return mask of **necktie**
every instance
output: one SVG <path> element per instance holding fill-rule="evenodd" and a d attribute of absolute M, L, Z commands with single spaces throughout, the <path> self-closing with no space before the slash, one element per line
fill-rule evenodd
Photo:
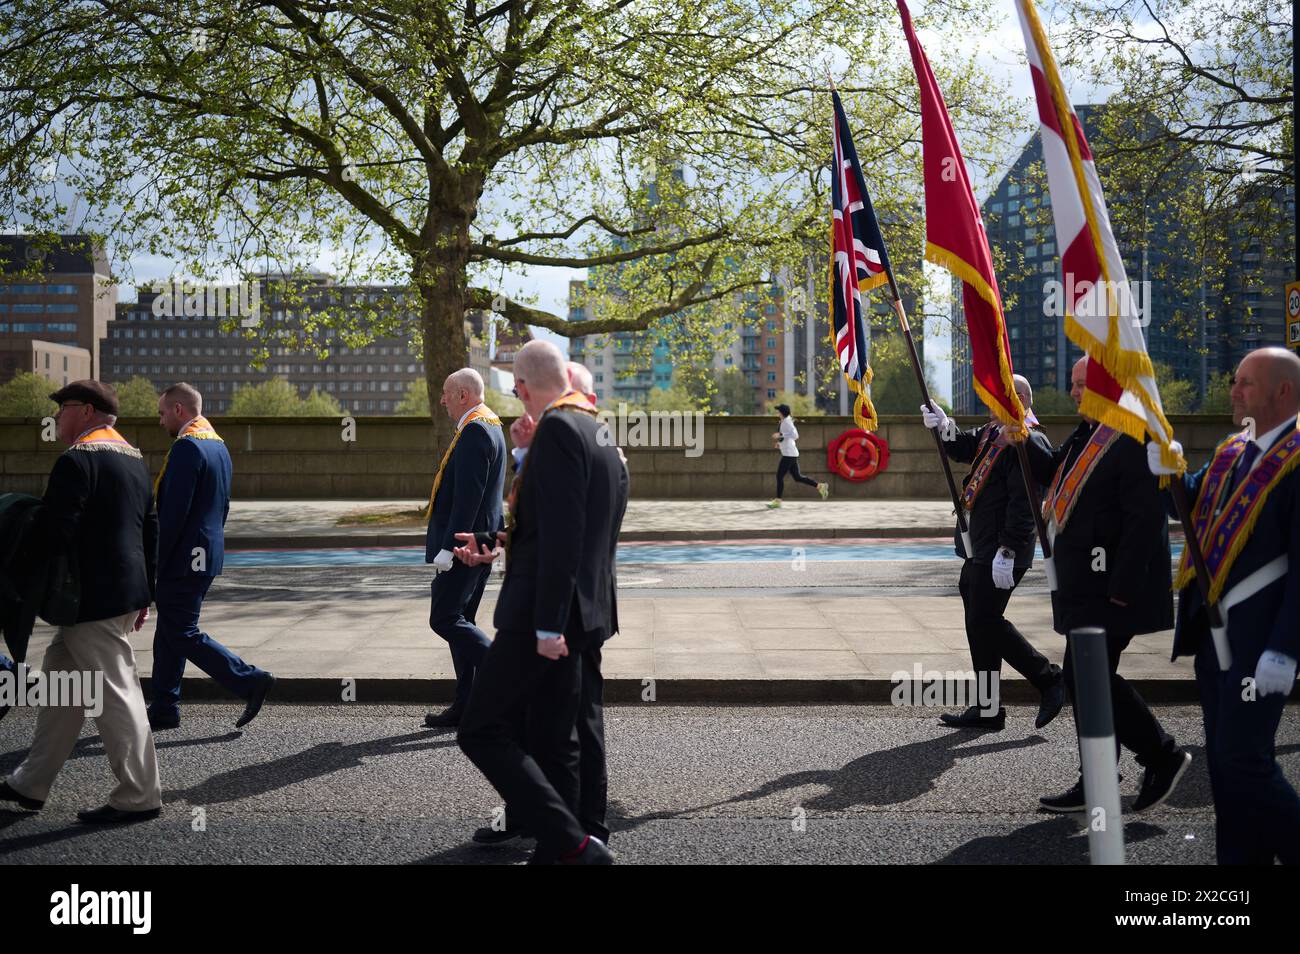
<path fill-rule="evenodd" d="M 1229 493 L 1229 498 L 1235 493 L 1249 473 L 1254 462 L 1260 451 L 1259 445 L 1253 441 L 1249 441 L 1239 458 L 1234 473 L 1233 481 Z"/>

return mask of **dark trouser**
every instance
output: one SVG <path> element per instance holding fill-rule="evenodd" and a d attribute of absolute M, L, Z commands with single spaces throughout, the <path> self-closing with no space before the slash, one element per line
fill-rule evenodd
<path fill-rule="evenodd" d="M 1117 746 L 1117 760 L 1121 745 L 1133 752 L 1139 764 L 1147 768 L 1176 749 L 1175 741 L 1163 729 L 1144 701 L 1127 681 L 1117 673 L 1121 653 L 1132 639 L 1132 635 L 1114 634 L 1107 631 L 1106 638 L 1110 679 L 1110 689 Z M 1072 653 L 1067 642 L 1063 671 L 1072 707 L 1076 705 Z"/>
<path fill-rule="evenodd" d="M 1220 671 L 1211 639 L 1206 634 L 1196 658 L 1195 671 L 1203 709 L 1207 762 L 1216 814 L 1216 853 L 1219 864 L 1271 865 L 1275 857 L 1285 864 L 1300 864 L 1300 799 L 1275 760 L 1274 740 L 1288 694 L 1273 694 L 1243 701 L 1243 677 L 1253 675 L 1255 659 L 1237 659 L 1227 673 Z"/>
<path fill-rule="evenodd" d="M 152 694 L 151 709 L 159 714 L 173 714 L 179 709 L 181 683 L 187 659 L 229 692 L 243 699 L 249 699 L 265 672 L 242 659 L 199 629 L 199 618 L 203 600 L 213 581 L 211 577 L 180 577 L 158 579 L 155 598 L 158 616 L 153 646 Z"/>
<path fill-rule="evenodd" d="M 436 574 L 431 584 L 430 627 L 448 643 L 457 680 L 454 707 L 462 712 L 468 702 L 475 677 L 490 644 L 489 638 L 476 624 L 476 615 L 491 569 L 490 565 L 471 567 L 456 559 L 451 569 Z"/>
<path fill-rule="evenodd" d="M 538 655 L 534 632 L 498 631 L 478 671 L 476 687 L 460 723 L 457 743 L 502 797 L 520 825 L 536 834 L 538 858 L 552 858 L 578 848 L 587 834 L 572 807 L 580 804 L 580 754 L 577 724 L 581 704 L 585 654 L 570 648 L 569 655 L 553 661 Z"/>
<path fill-rule="evenodd" d="M 796 482 L 814 487 L 818 486 L 816 481 L 801 474 L 798 464 L 799 457 L 781 455 L 776 477 L 777 499 L 781 498 L 783 494 L 785 477 L 788 473 Z"/>
<path fill-rule="evenodd" d="M 580 780 L 579 802 L 577 816 L 583 830 L 607 843 L 611 834 L 605 823 L 606 817 L 608 784 L 603 716 L 603 678 L 601 670 L 601 651 L 598 646 L 582 652 L 580 704 L 577 720 L 577 732 L 580 754 L 579 774 Z"/>
<path fill-rule="evenodd" d="M 1024 637 L 1004 615 L 1010 597 L 1014 589 L 1000 589 L 993 583 L 990 564 L 965 560 L 959 579 L 959 590 L 963 599 L 966 631 L 974 670 L 978 679 L 981 673 L 992 673 L 986 685 L 993 685 L 992 678 L 999 676 L 1003 660 L 1041 692 L 1052 684 L 1056 674 L 1049 660 L 1030 645 Z M 1028 568 L 1019 567 L 1014 570 L 1014 580 L 1018 584 Z"/>

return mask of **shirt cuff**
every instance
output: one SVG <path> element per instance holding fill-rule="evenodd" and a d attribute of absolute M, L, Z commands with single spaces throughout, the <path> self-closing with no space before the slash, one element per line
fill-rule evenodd
<path fill-rule="evenodd" d="M 529 449 L 525 448 L 516 447 L 511 450 L 516 470 L 521 467 Z"/>
<path fill-rule="evenodd" d="M 451 569 L 454 559 L 452 552 L 445 549 L 441 549 L 433 561 L 433 565 L 437 568 L 443 570 Z"/>
<path fill-rule="evenodd" d="M 559 632 L 537 630 L 537 640 L 552 640 L 561 638 L 563 634 Z"/>

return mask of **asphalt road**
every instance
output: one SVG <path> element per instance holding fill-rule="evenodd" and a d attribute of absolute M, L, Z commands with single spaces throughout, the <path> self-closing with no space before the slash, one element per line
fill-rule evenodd
<path fill-rule="evenodd" d="M 1068 712 L 1042 732 L 1033 730 L 1031 709 L 1010 709 L 1007 731 L 989 735 L 950 731 L 937 724 L 934 711 L 880 707 L 678 708 L 647 704 L 608 709 L 612 845 L 622 863 L 1085 863 L 1088 839 L 1077 820 L 1038 812 L 1037 796 L 1062 790 L 1073 781 L 1076 751 Z M 181 728 L 158 735 L 165 808 L 161 819 L 124 829 L 98 830 L 76 824 L 75 811 L 103 803 L 112 783 L 99 739 L 89 723 L 44 810 L 37 815 L 0 810 L 0 860 L 13 863 L 193 864 L 198 863 L 520 863 L 528 857 L 524 846 L 483 849 L 467 843 L 470 831 L 489 820 L 500 800 L 457 749 L 452 734 L 423 730 L 419 707 L 270 707 L 242 734 L 232 728 L 239 706 L 189 705 Z M 1129 861 L 1135 863 L 1213 863 L 1213 816 L 1196 709 L 1159 709 L 1164 725 L 1194 754 L 1195 762 L 1170 802 L 1153 812 L 1125 819 Z M 0 722 L 0 774 L 18 765 L 31 736 L 34 716 L 18 710 Z M 1279 758 L 1292 781 L 1300 780 L 1300 720 L 1287 718 L 1278 738 Z M 1140 771 L 1127 754 L 1121 764 L 1126 807 L 1136 790 Z"/>

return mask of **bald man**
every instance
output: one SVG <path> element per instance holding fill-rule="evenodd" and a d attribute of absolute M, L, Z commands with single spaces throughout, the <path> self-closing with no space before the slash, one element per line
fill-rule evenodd
<path fill-rule="evenodd" d="M 1177 745 L 1130 682 L 1118 674 L 1121 654 L 1135 636 L 1167 630 L 1174 626 L 1169 531 L 1157 480 L 1149 472 L 1143 443 L 1104 425 L 1082 412 L 1089 362 L 1085 356 L 1072 367 L 1071 392 L 1083 421 L 1055 452 L 1047 453 L 1030 441 L 1025 446 L 1037 479 L 1050 488 L 1044 498 L 1044 511 L 1056 569 L 1057 588 L 1052 594 L 1054 630 L 1064 636 L 1073 629 L 1096 626 L 1105 630 L 1110 680 L 1110 691 L 1117 744 L 1132 751 L 1144 771 L 1133 812 L 1156 808 L 1168 798 L 1184 774 L 1192 756 Z M 1082 776 L 1065 793 L 1039 798 L 1043 809 L 1064 814 L 1087 809 Z M 1067 644 L 1063 667 L 1067 691 L 1074 698 L 1073 653 Z"/>
<path fill-rule="evenodd" d="M 484 385 L 478 371 L 464 367 L 445 378 L 440 403 L 456 427 L 456 433 L 439 466 L 430 497 L 425 560 L 436 568 L 431 587 L 430 627 L 448 643 L 456 676 L 455 698 L 451 706 L 442 712 L 426 714 L 426 728 L 456 728 L 467 706 L 475 677 L 491 642 L 475 620 L 490 571 L 490 566 L 470 566 L 453 558 L 456 532 L 497 532 L 504 528 L 503 499 L 506 452 L 501 421 L 484 402 Z"/>
<path fill-rule="evenodd" d="M 1230 392 L 1234 421 L 1246 429 L 1224 440 L 1205 467 L 1183 476 L 1193 507 L 1193 520 L 1210 572 L 1212 592 L 1225 616 L 1230 660 L 1224 670 L 1216 653 L 1200 588 L 1184 560 L 1180 568 L 1178 617 L 1173 656 L 1193 655 L 1203 709 L 1208 764 L 1216 815 L 1216 853 L 1220 864 L 1300 864 L 1300 799 L 1275 760 L 1274 742 L 1284 705 L 1294 684 L 1300 651 L 1300 433 L 1296 432 L 1300 403 L 1300 357 L 1282 348 L 1266 348 L 1249 353 L 1238 366 Z M 1156 475 L 1173 473 L 1160 462 L 1159 446 L 1149 444 L 1149 466 Z"/>
<path fill-rule="evenodd" d="M 154 731 L 179 727 L 182 678 L 188 661 L 247 703 L 235 726 L 240 729 L 256 718 L 275 682 L 275 676 L 246 661 L 201 630 L 199 625 L 202 603 L 224 566 L 224 527 L 229 511 L 232 465 L 226 445 L 202 413 L 202 396 L 198 390 L 184 382 L 170 385 L 157 400 L 160 426 L 174 439 L 157 478 L 155 492 L 159 526 L 156 597 L 158 616 L 153 645 L 154 656 L 149 721 Z"/>
<path fill-rule="evenodd" d="M 603 755 L 603 734 L 598 695 L 583 688 L 600 684 L 601 645 L 617 630 L 615 551 L 628 493 L 628 474 L 592 402 L 570 386 L 564 358 L 552 343 L 534 339 L 521 348 L 515 359 L 516 391 L 536 429 L 515 487 L 508 562 L 494 617 L 497 634 L 486 657 L 457 738 L 461 748 L 499 792 L 520 825 L 537 837 L 536 863 L 608 864 L 614 858 L 585 819 L 596 813 L 581 803 L 590 792 L 580 775 L 580 762 L 594 767 L 596 752 L 579 740 L 578 720 L 585 720 Z M 599 815 L 604 816 L 604 790 L 599 791 Z"/>
<path fill-rule="evenodd" d="M 996 415 L 980 427 L 959 432 L 940 407 L 921 406 L 924 424 L 940 433 L 950 459 L 971 464 L 962 484 L 962 503 L 968 515 L 973 553 L 965 553 L 960 533 L 955 534 L 956 553 L 963 561 L 958 587 L 963 600 L 966 633 L 979 689 L 994 696 L 957 714 L 944 713 L 939 720 L 955 728 L 998 731 L 1005 727 L 1006 710 L 998 704 L 996 689 L 1004 661 L 1040 692 L 1040 707 L 1034 725 L 1042 729 L 1061 712 L 1066 695 L 1062 670 L 1037 651 L 1004 615 L 1012 592 L 1032 564 L 1036 539 L 1034 516 L 1016 451 L 1001 435 Z M 1029 440 L 1048 453 L 1051 446 L 1032 414 L 1032 389 L 1026 377 L 1014 375 L 1014 387 L 1031 423 Z"/>

